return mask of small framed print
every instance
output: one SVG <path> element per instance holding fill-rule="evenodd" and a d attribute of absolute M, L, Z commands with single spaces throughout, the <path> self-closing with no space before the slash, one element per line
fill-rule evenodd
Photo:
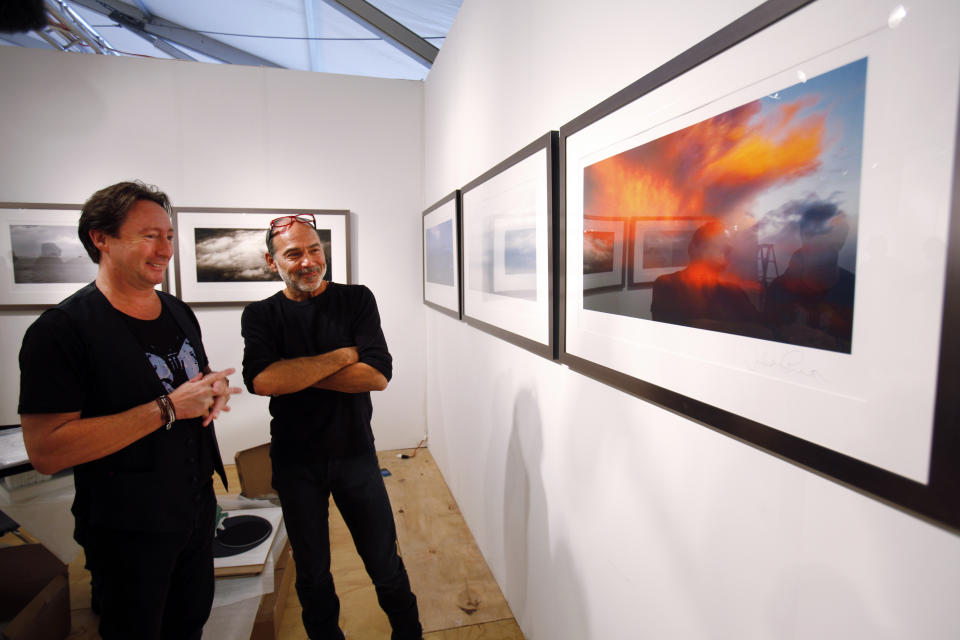
<path fill-rule="evenodd" d="M 460 192 L 456 190 L 423 212 L 423 300 L 426 305 L 459 319 L 461 315 L 460 220 Z"/>
<path fill-rule="evenodd" d="M 556 252 L 556 132 L 550 132 L 528 145 L 471 182 L 461 189 L 463 236 L 463 317 L 471 325 L 551 359 L 556 357 L 556 307 L 557 271 L 554 267 Z"/>

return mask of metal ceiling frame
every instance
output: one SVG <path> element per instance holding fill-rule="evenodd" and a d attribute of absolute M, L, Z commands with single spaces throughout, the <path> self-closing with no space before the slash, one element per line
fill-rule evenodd
<path fill-rule="evenodd" d="M 81 45 L 101 54 L 117 53 L 103 37 L 70 8 L 70 4 L 82 7 L 104 16 L 173 58 L 185 60 L 196 60 L 189 52 L 194 52 L 230 64 L 283 68 L 281 65 L 213 38 L 203 33 L 151 14 L 143 0 L 131 0 L 136 6 L 123 0 L 43 0 L 48 12 L 60 25 L 48 34 L 46 29 L 33 32 L 41 39 L 18 34 L 0 34 L 0 38 L 16 45 L 66 50 Z M 321 1 L 389 44 L 424 67 L 430 69 L 439 51 L 437 47 L 373 5 L 365 0 L 303 0 L 307 21 L 310 67 L 315 70 L 320 67 L 321 50 L 313 40 L 317 37 L 314 16 L 317 3 Z"/>
<path fill-rule="evenodd" d="M 114 50 L 108 41 L 91 26 L 63 0 L 45 0 L 44 4 L 48 17 L 53 18 L 48 29 L 42 30 L 51 36 L 51 30 L 59 33 L 68 40 L 68 44 L 63 48 L 68 49 L 77 44 L 88 47 L 98 54 L 105 55 L 114 55 Z M 43 37 L 43 32 L 38 32 L 39 36 Z"/>
<path fill-rule="evenodd" d="M 120 0 L 69 0 L 74 4 L 79 5 L 108 17 L 133 33 L 148 40 L 158 48 L 175 57 L 183 59 L 194 59 L 170 44 L 182 46 L 225 63 L 280 68 L 281 65 L 244 51 L 183 26 L 156 16 L 150 16 L 139 9 Z"/>
<path fill-rule="evenodd" d="M 391 17 L 364 0 L 321 0 L 394 46 L 403 53 L 428 69 L 431 67 L 438 53 L 439 49 Z"/>

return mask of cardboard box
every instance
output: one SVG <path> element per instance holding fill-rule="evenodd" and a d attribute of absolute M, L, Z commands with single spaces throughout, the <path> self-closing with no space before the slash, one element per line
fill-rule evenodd
<path fill-rule="evenodd" d="M 250 640 L 275 640 L 279 634 L 279 628 L 291 588 L 295 581 L 296 571 L 288 539 L 275 563 L 273 592 L 262 596 L 251 634 Z M 242 495 L 254 499 L 270 499 L 278 497 L 271 486 L 272 474 L 268 443 L 235 453 L 235 462 Z"/>
<path fill-rule="evenodd" d="M 0 583 L 0 636 L 5 640 L 61 640 L 69 634 L 71 626 L 68 571 L 67 566 L 41 544 L 25 544 L 0 549 L 0 564 L 4 575 Z"/>
<path fill-rule="evenodd" d="M 275 583 L 273 592 L 262 596 L 260 606 L 256 616 L 250 640 L 275 640 L 279 635 L 279 629 L 291 585 L 294 583 L 296 574 L 295 565 L 292 558 L 292 551 L 287 541 L 283 552 L 277 560 L 275 567 Z"/>
<path fill-rule="evenodd" d="M 234 457 L 241 488 L 241 495 L 248 498 L 257 499 L 269 499 L 278 497 L 271 485 L 272 477 L 271 460 L 269 454 L 269 442 L 252 448 L 237 452 Z"/>

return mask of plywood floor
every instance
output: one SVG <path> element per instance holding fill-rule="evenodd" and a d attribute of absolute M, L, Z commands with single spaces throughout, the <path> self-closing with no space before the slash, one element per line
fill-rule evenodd
<path fill-rule="evenodd" d="M 523 640 L 523 636 L 475 543 L 428 449 L 422 447 L 413 458 L 399 459 L 398 453 L 412 454 L 413 450 L 380 452 L 381 466 L 392 473 L 385 480 L 397 523 L 399 545 L 420 608 L 425 640 Z M 362 565 L 343 520 L 331 501 L 331 533 L 332 571 L 341 603 L 341 627 L 351 640 L 387 640 L 390 635 L 389 623 L 377 603 L 374 588 Z M 89 611 L 89 580 L 84 570 L 82 555 L 70 565 L 73 628 L 70 640 L 97 640 L 96 619 Z M 292 588 L 277 640 L 305 640 L 307 636 L 301 621 L 301 608 Z M 227 472 L 231 493 L 239 492 L 239 483 L 234 465 L 228 465 Z M 214 479 L 217 493 L 226 493 L 219 479 Z"/>

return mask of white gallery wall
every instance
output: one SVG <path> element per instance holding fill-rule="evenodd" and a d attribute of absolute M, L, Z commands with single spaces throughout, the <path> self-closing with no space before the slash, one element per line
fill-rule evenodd
<path fill-rule="evenodd" d="M 426 318 L 427 414 L 430 448 L 528 640 L 634 640 L 638 638 L 837 638 L 960 638 L 960 537 L 686 419 L 594 381 L 430 309 Z M 555 129 L 758 5 L 756 0 L 645 2 L 630 0 L 466 0 L 424 87 L 425 208 L 551 129 Z"/>
<path fill-rule="evenodd" d="M 0 46 L 0 202 L 81 203 L 97 189 L 122 180 L 139 178 L 168 192 L 175 206 L 259 208 L 350 209 L 353 281 L 368 285 L 377 296 L 385 334 L 394 357 L 394 379 L 386 391 L 374 394 L 374 430 L 379 450 L 415 446 L 424 436 L 424 308 L 421 301 L 418 215 L 422 208 L 422 82 L 387 80 L 257 68 L 60 53 Z M 269 440 L 267 399 L 245 393 L 232 401 L 233 410 L 217 421 L 218 433 L 225 461 L 231 462 L 234 452 Z M 23 333 L 37 312 L 0 310 L 0 424 L 15 424 L 19 374 L 17 356 Z M 212 367 L 219 368 L 241 368 L 240 306 L 195 307 Z"/>

